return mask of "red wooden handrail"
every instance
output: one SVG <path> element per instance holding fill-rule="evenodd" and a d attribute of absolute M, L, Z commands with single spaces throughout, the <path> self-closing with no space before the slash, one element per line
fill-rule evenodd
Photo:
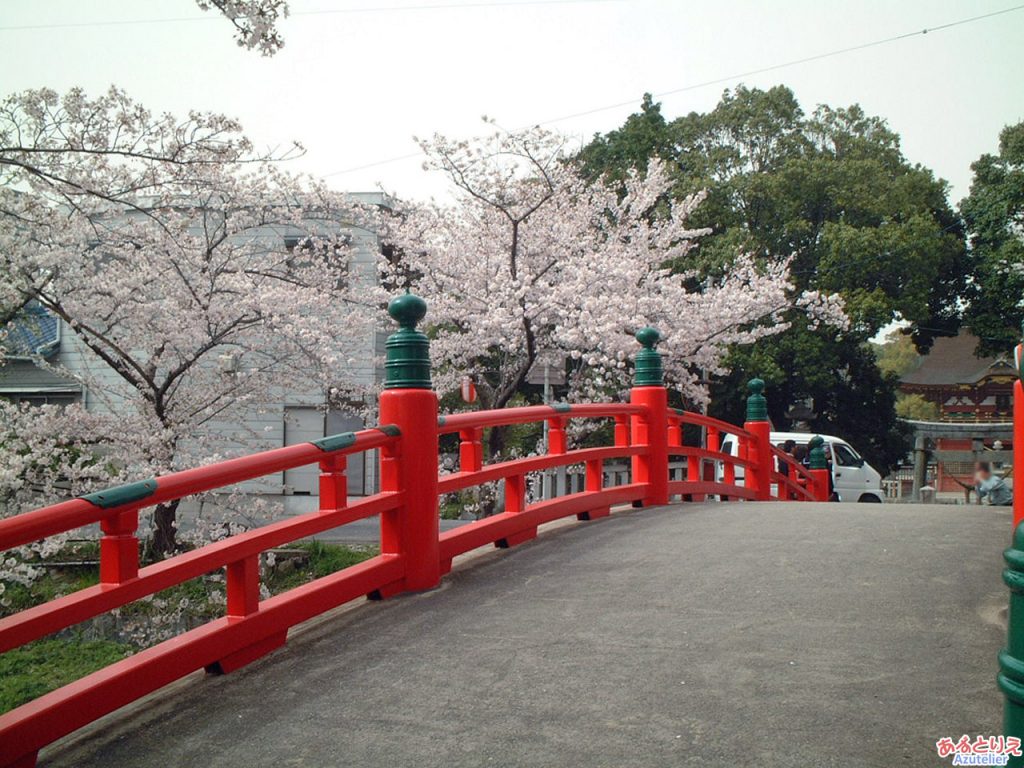
<path fill-rule="evenodd" d="M 641 500 L 646 490 L 642 484 L 630 484 L 605 489 L 601 491 L 578 493 L 536 503 L 519 512 L 507 512 L 481 519 L 467 525 L 444 532 L 440 537 L 440 550 L 442 561 L 442 570 L 446 572 L 450 569 L 452 559 L 458 555 L 494 542 L 503 547 L 510 546 L 534 537 L 539 525 L 574 514 L 586 520 L 608 514 L 603 510 L 613 505 Z"/>
<path fill-rule="evenodd" d="M 694 446 L 669 446 L 669 455 L 684 456 L 688 458 L 693 457 L 697 459 L 705 459 L 746 468 L 752 466 L 752 462 L 744 458 L 730 454 L 717 451 L 712 451 Z"/>
<path fill-rule="evenodd" d="M 772 455 L 777 459 L 786 463 L 791 468 L 791 474 L 794 473 L 809 483 L 814 481 L 809 469 L 791 455 L 786 453 L 774 445 L 770 447 Z"/>
<path fill-rule="evenodd" d="M 702 414 L 676 409 L 670 409 L 668 416 L 668 420 L 716 429 L 721 433 L 727 433 L 753 439 L 753 434 L 744 428 Z"/>
<path fill-rule="evenodd" d="M 6 768 L 21 768 L 32 765 L 36 752 L 42 747 L 113 711 L 197 670 L 205 668 L 229 672 L 282 645 L 288 628 L 401 579 L 403 563 L 395 557 L 378 556 L 261 602 L 259 611 L 242 617 L 228 616 L 210 622 L 113 664 L 0 716 L 0 764 Z M 224 665 L 224 658 L 231 659 L 230 665 Z"/>
<path fill-rule="evenodd" d="M 790 455 L 773 445 L 768 445 L 773 458 L 789 467 L 790 473 L 786 475 L 772 469 L 772 481 L 776 483 L 777 489 L 776 500 L 791 500 L 788 495 L 783 492 L 784 487 L 796 495 L 796 500 L 816 500 L 815 491 L 817 484 L 814 477 L 809 469 Z"/>
<path fill-rule="evenodd" d="M 681 480 L 683 481 L 670 481 L 668 485 L 670 494 L 683 496 L 704 497 L 711 495 L 716 495 L 723 498 L 736 499 L 755 500 L 755 494 L 752 489 L 745 487 L 723 482 Z"/>
<path fill-rule="evenodd" d="M 800 498 L 812 498 L 810 475 L 768 443 L 767 422 L 748 423 L 742 428 L 703 415 L 667 408 L 665 388 L 647 384 L 633 389 L 630 402 L 535 406 L 437 416 L 436 395 L 425 387 L 385 389 L 380 401 L 382 418 L 395 424 L 237 458 L 74 499 L 0 521 L 0 551 L 97 522 L 101 524 L 101 583 L 0 620 L 0 653 L 219 568 L 227 569 L 227 615 L 142 652 L 0 716 L 0 768 L 30 766 L 38 748 L 198 668 L 229 672 L 284 644 L 288 628 L 361 595 L 385 597 L 403 591 L 433 587 L 456 556 L 483 545 L 513 546 L 535 537 L 539 525 L 570 515 L 586 520 L 608 515 L 613 504 L 664 504 L 671 496 L 767 499 L 769 478 Z M 135 534 L 140 509 L 313 463 L 320 464 L 320 510 L 257 528 L 141 568 Z M 259 596 L 259 555 L 267 550 L 378 514 L 381 519 L 381 555 L 263 601 Z M 505 485 L 505 510 L 499 513 L 440 534 L 438 527 L 438 496 L 501 480 Z M 546 454 L 484 465 L 482 433 L 487 428 L 542 421 L 550 425 Z M 527 474 L 573 464 L 585 465 L 585 491 L 528 504 L 526 489 Z M 380 448 L 381 493 L 348 505 L 345 470 L 346 455 Z M 614 445 L 569 450 L 566 422 L 576 418 L 614 418 Z M 453 433 L 460 434 L 460 469 L 444 476 L 438 473 L 438 436 Z M 630 459 L 633 479 L 625 485 L 604 486 L 604 461 Z M 682 423 L 708 427 L 708 446 L 682 446 Z M 687 457 L 687 479 L 669 481 L 668 456 Z M 705 480 L 697 471 L 704 460 L 723 464 L 723 481 Z M 738 435 L 741 455 L 734 456 L 717 450 L 721 433 Z M 789 479 L 762 462 L 777 455 L 796 466 Z M 735 482 L 734 466 L 746 467 L 746 482 Z"/>
<path fill-rule="evenodd" d="M 456 472 L 440 476 L 438 485 L 440 493 L 449 493 L 494 481 L 538 471 L 576 464 L 642 455 L 647 451 L 644 446 L 608 446 L 567 451 L 563 454 L 549 454 L 489 464 L 474 472 Z"/>
<path fill-rule="evenodd" d="M 139 500 L 106 508 L 83 498 L 77 498 L 0 520 L 0 552 L 129 512 L 174 500 L 317 462 L 331 456 L 343 456 L 393 444 L 398 436 L 388 427 L 351 433 L 354 441 L 340 449 L 326 450 L 313 443 L 304 443 L 270 450 L 166 475 L 155 478 L 155 491 Z"/>
<path fill-rule="evenodd" d="M 227 615 L 144 651 L 0 716 L 0 766 L 31 765 L 38 748 L 196 669 L 231 671 L 283 644 L 289 627 L 363 594 L 393 590 L 402 582 L 405 566 L 401 555 L 386 554 L 263 601 L 259 600 L 259 555 L 265 551 L 366 517 L 391 514 L 403 504 L 402 492 L 383 492 L 348 505 L 344 479 L 346 455 L 378 448 L 393 452 L 401 438 L 395 427 L 381 427 L 272 450 L 176 473 L 57 504 L 0 521 L 0 549 L 7 549 L 95 522 L 105 526 L 101 544 L 101 583 L 0 619 L 0 653 L 219 568 L 227 568 Z M 316 462 L 321 468 L 321 509 L 242 533 L 139 569 L 134 531 L 139 509 Z"/>
<path fill-rule="evenodd" d="M 607 418 L 620 416 L 643 415 L 647 410 L 645 406 L 621 403 L 571 404 L 527 406 L 491 410 L 464 412 L 443 416 L 439 423 L 439 434 L 448 434 L 471 428 L 485 428 L 543 421 L 554 418 Z"/>
<path fill-rule="evenodd" d="M 340 509 L 312 512 L 245 532 L 153 564 L 140 570 L 138 577 L 117 585 L 99 584 L 24 610 L 0 620 L 0 653 L 160 591 L 265 551 L 324 532 L 348 523 L 383 513 L 398 507 L 402 499 L 396 494 L 377 494 Z"/>
<path fill-rule="evenodd" d="M 814 500 L 813 483 L 809 481 L 802 482 L 791 477 L 778 472 L 773 471 L 771 474 L 771 481 L 777 484 L 778 491 L 774 498 L 777 500 Z M 796 494 L 798 498 L 794 499 L 790 499 L 783 492 L 783 488 L 788 488 L 792 493 Z"/>

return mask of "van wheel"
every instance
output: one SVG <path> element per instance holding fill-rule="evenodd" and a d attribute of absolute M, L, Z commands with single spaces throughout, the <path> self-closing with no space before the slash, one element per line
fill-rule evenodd
<path fill-rule="evenodd" d="M 861 503 L 881 503 L 881 499 L 874 495 L 870 494 L 864 494 L 860 496 L 858 501 Z"/>

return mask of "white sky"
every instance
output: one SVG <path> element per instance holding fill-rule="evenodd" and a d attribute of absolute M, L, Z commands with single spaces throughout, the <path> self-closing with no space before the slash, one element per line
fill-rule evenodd
<path fill-rule="evenodd" d="M 633 105 L 559 121 L 552 126 L 581 139 L 617 127 L 638 105 L 643 91 L 667 91 L 1011 7 L 1016 0 L 845 0 L 721 0 L 699 3 L 682 0 L 618 0 L 540 5 L 412 9 L 444 0 L 290 0 L 294 15 L 281 24 L 287 47 L 269 60 L 236 47 L 229 21 L 183 0 L 0 0 L 0 27 L 87 23 L 83 26 L 0 30 L 0 94 L 43 85 L 60 90 L 79 84 L 94 94 L 115 82 L 155 111 L 215 110 L 238 118 L 259 146 L 299 139 L 309 151 L 293 167 L 323 176 L 417 151 L 410 137 L 438 132 L 467 137 L 481 131 L 480 115 L 487 114 L 509 129 L 632 99 Z M 823 101 L 838 107 L 858 102 L 871 114 L 883 116 L 902 137 L 906 157 L 929 167 L 951 183 L 954 204 L 968 192 L 971 161 L 996 149 L 999 129 L 1024 119 L 1024 9 L 975 23 L 665 97 L 662 110 L 669 117 L 713 107 L 725 85 L 790 85 L 807 112 Z M 416 158 L 329 176 L 335 188 L 356 191 L 383 187 L 406 197 L 440 193 L 440 180 L 423 172 Z M 104 26 L 97 22 L 184 17 L 198 20 Z M 345 14 L 308 12 L 362 8 Z M 448 0 L 453 4 L 491 0 Z"/>

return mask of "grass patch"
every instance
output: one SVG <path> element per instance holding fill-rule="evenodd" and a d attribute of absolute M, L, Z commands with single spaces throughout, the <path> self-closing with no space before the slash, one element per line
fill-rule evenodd
<path fill-rule="evenodd" d="M 378 555 L 378 548 L 370 546 L 359 547 L 329 544 L 315 540 L 298 543 L 290 548 L 304 552 L 299 562 L 294 562 L 290 567 L 285 565 L 286 561 L 277 563 L 274 568 L 267 569 L 264 575 L 264 583 L 272 594 L 278 594 L 364 561 Z"/>
<path fill-rule="evenodd" d="M 45 567 L 44 575 L 27 586 L 16 582 L 6 582 L 6 588 L 3 594 L 5 604 L 0 607 L 0 617 L 10 615 L 34 606 L 94 585 L 99 582 L 98 567 L 87 567 L 63 568 Z"/>
<path fill-rule="evenodd" d="M 79 636 L 46 638 L 0 654 L 0 713 L 5 712 L 129 656 L 150 641 L 133 644 L 108 639 L 86 640 Z M 376 546 L 343 546 L 314 541 L 299 542 L 289 548 L 293 556 L 280 556 L 275 566 L 264 569 L 263 583 L 272 594 L 278 594 L 364 561 L 379 553 Z M 119 608 L 122 617 L 150 623 L 177 611 L 183 616 L 186 625 L 196 625 L 224 615 L 224 579 L 221 573 L 190 580 Z M 4 612 L 12 613 L 92 585 L 98 582 L 97 568 L 48 568 L 43 576 L 29 587 L 8 583 L 5 596 L 9 601 Z"/>
<path fill-rule="evenodd" d="M 106 640 L 89 640 L 52 638 L 38 641 L 0 654 L 0 712 L 5 712 L 131 655 L 132 649 L 128 645 Z"/>

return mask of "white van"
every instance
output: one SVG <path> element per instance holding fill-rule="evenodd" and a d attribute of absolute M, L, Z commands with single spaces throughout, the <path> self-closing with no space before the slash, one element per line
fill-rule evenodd
<path fill-rule="evenodd" d="M 862 458 L 846 441 L 830 435 L 820 434 L 832 456 L 833 487 L 840 501 L 849 501 L 879 503 L 883 501 L 884 495 L 881 486 L 881 475 Z M 796 445 L 807 445 L 815 433 L 771 432 L 770 439 L 773 446 L 780 447 L 786 440 L 793 440 Z M 738 455 L 738 443 L 734 435 L 724 434 L 721 439 L 721 452 L 734 456 Z M 744 477 L 744 468 L 737 466 L 735 475 L 738 480 Z M 723 475 L 723 468 L 719 466 L 717 471 L 720 482 Z M 772 494 L 777 493 L 773 485 Z"/>

